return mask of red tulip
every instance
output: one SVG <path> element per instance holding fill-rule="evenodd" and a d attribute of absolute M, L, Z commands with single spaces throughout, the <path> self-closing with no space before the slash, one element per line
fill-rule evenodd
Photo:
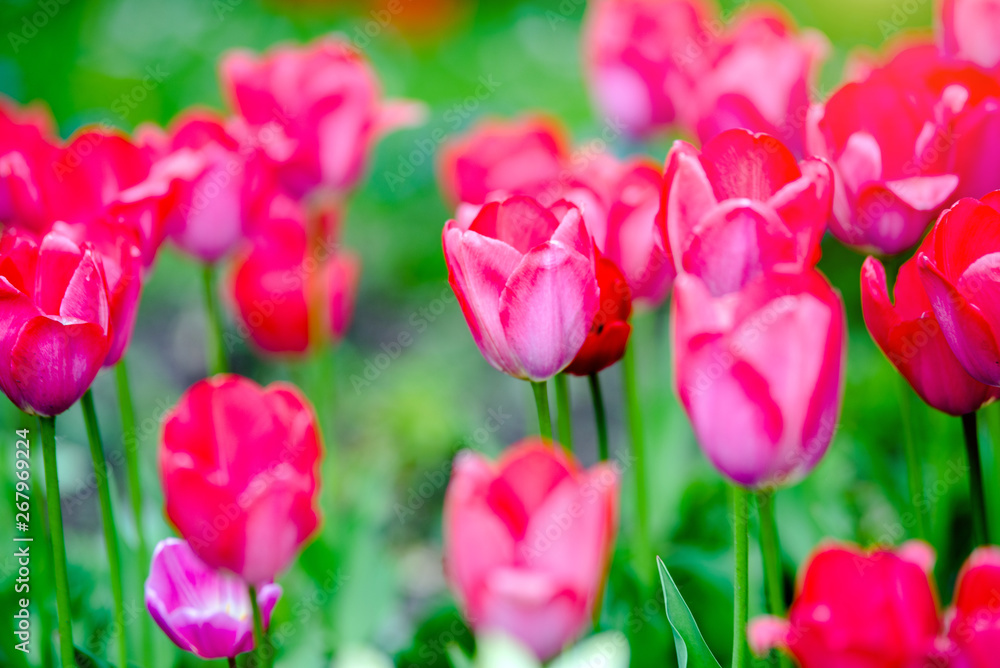
<path fill-rule="evenodd" d="M 22 109 L 0 96 L 0 223 L 44 233 L 48 221 L 46 198 L 42 190 L 41 175 L 43 171 L 50 169 L 57 153 L 52 122 L 47 112 L 40 109 Z"/>
<path fill-rule="evenodd" d="M 902 265 L 894 287 L 895 305 L 889 299 L 885 269 L 877 259 L 870 257 L 865 261 L 861 274 L 863 311 L 866 325 L 877 345 L 925 402 L 938 410 L 957 416 L 972 412 L 1000 397 L 1000 390 L 980 383 L 967 373 L 950 348 L 920 279 L 915 256 Z M 931 252 L 931 237 L 927 237 L 917 254 Z"/>
<path fill-rule="evenodd" d="M 669 243 L 677 271 L 694 274 L 702 279 L 712 294 L 719 295 L 740 290 L 761 273 L 777 268 L 794 271 L 813 266 L 819 260 L 819 244 L 829 215 L 832 177 L 829 166 L 824 161 L 811 159 L 797 163 L 791 152 L 772 136 L 730 129 L 706 144 L 701 152 L 685 142 L 675 142 L 668 156 L 659 216 L 662 236 Z"/>
<path fill-rule="evenodd" d="M 539 381 L 549 379 L 569 365 L 584 343 L 599 308 L 599 296 L 593 243 L 576 206 L 560 201 L 547 210 L 531 197 L 518 196 L 485 205 L 473 221 L 449 220 L 443 231 L 443 246 L 451 283 L 476 343 L 489 363 L 499 370 L 516 377 Z"/>
<path fill-rule="evenodd" d="M 8 229 L 0 239 L 0 359 L 0 388 L 24 412 L 46 416 L 58 415 L 74 404 L 89 388 L 112 346 L 107 286 L 99 255 L 87 244 L 78 245 L 57 230 L 49 233 L 38 243 L 30 233 Z"/>
<path fill-rule="evenodd" d="M 238 110 L 260 141 L 260 148 L 274 165 L 280 182 L 290 195 L 297 198 L 318 187 L 341 191 L 351 189 L 360 178 L 370 150 L 379 136 L 398 127 L 415 123 L 423 112 L 415 104 L 383 100 L 376 76 L 367 62 L 347 41 L 327 36 L 305 47 L 279 46 L 260 57 L 239 49 L 226 55 L 221 64 L 222 84 L 233 108 Z"/>
<path fill-rule="evenodd" d="M 270 203 L 270 209 L 261 220 L 248 248 L 235 259 L 231 285 L 231 296 L 241 329 L 261 350 L 271 353 L 305 353 L 326 340 L 338 341 L 343 338 L 351 320 L 360 272 L 360 261 L 355 254 L 328 242 L 311 241 L 301 206 L 280 194 Z"/>
<path fill-rule="evenodd" d="M 774 646 L 785 649 L 805 668 L 920 668 L 938 663 L 925 663 L 926 657 L 933 652 L 939 621 L 936 599 L 929 577 L 934 558 L 932 548 L 915 540 L 894 551 L 879 550 L 866 552 L 852 546 L 828 545 L 812 555 L 800 580 L 798 593 L 790 609 L 788 621 L 766 618 L 753 620 L 748 629 L 751 647 L 761 655 Z"/>
<path fill-rule="evenodd" d="M 463 608 L 468 621 L 477 632 L 502 631 L 530 647 L 542 659 L 550 658 L 583 632 L 602 589 L 617 526 L 618 476 L 612 465 L 605 463 L 583 471 L 571 455 L 533 438 L 512 446 L 496 464 L 468 450 L 457 456 L 444 502 L 444 546 L 446 575 Z"/>
<path fill-rule="evenodd" d="M 917 263 L 923 284 L 948 343 L 960 363 L 972 377 L 987 385 L 1000 386 L 1000 313 L 996 296 L 1000 294 L 1000 284 L 996 277 L 1000 247 L 1000 190 L 986 195 L 982 200 L 964 199 L 942 214 L 917 256 Z"/>
<path fill-rule="evenodd" d="M 844 309 L 838 294 L 818 271 L 808 270 L 802 274 L 764 273 L 748 283 L 740 292 L 715 298 L 699 277 L 683 274 L 677 278 L 673 308 L 673 357 L 678 394 L 691 421 L 699 444 L 717 469 L 738 484 L 753 488 L 789 483 L 808 473 L 821 459 L 834 433 L 841 403 L 846 335 Z"/>
<path fill-rule="evenodd" d="M 628 321 L 631 311 L 631 293 L 627 282 L 615 263 L 604 257 L 599 257 L 596 263 L 596 275 L 599 288 L 600 306 L 583 345 L 569 366 L 564 370 L 568 373 L 584 376 L 596 373 L 620 360 L 624 354 L 632 328 Z"/>
<path fill-rule="evenodd" d="M 971 61 L 982 67 L 992 68 L 1000 64 L 1000 3 L 996 0 L 943 0 L 941 7 L 941 23 L 940 38 L 943 50 L 947 55 Z"/>
<path fill-rule="evenodd" d="M 952 606 L 945 618 L 949 643 L 944 655 L 962 657 L 963 663 L 955 662 L 965 668 L 988 668 L 995 665 L 1000 647 L 1000 548 L 991 546 L 980 548 L 973 552 L 964 565 L 958 577 Z"/>
<path fill-rule="evenodd" d="M 290 564 L 303 544 L 313 535 L 319 525 L 318 474 L 322 449 L 314 411 L 296 387 L 279 382 L 263 388 L 248 379 L 233 375 L 221 375 L 197 382 L 184 393 L 165 419 L 158 459 L 168 519 L 207 565 L 232 571 L 254 586 L 270 582 Z"/>

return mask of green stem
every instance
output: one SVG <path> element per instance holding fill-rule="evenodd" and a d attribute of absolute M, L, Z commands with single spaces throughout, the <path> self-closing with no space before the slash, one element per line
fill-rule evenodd
<path fill-rule="evenodd" d="M 634 343 L 629 341 L 623 359 L 623 376 L 627 421 L 635 465 L 636 487 L 636 506 L 638 523 L 636 552 L 641 566 L 641 573 L 646 574 L 651 573 L 652 561 L 649 532 L 647 479 L 646 478 L 645 442 L 637 383 L 637 376 L 634 349 Z"/>
<path fill-rule="evenodd" d="M 571 453 L 573 449 L 571 402 L 567 374 L 561 373 L 555 376 L 554 381 L 556 393 L 557 409 L 557 421 L 558 437 L 560 442 L 566 451 Z"/>
<path fill-rule="evenodd" d="M 235 657 L 228 657 L 228 664 L 229 668 L 236 668 L 237 665 Z"/>
<path fill-rule="evenodd" d="M 40 521 L 33 524 L 33 540 L 38 549 L 37 569 L 44 573 L 51 573 L 53 559 L 52 552 L 52 535 L 49 528 L 48 513 L 48 506 L 40 480 L 36 475 L 31 477 L 31 489 L 32 495 L 40 510 Z M 49 607 L 52 581 L 47 578 L 39 585 L 37 607 L 40 622 L 41 634 L 41 651 L 42 667 L 50 668 L 54 665 L 53 646 L 52 642 L 53 634 L 52 618 Z M 25 422 L 31 417 L 22 413 Z"/>
<path fill-rule="evenodd" d="M 786 610 L 784 594 L 782 566 L 780 544 L 774 509 L 774 492 L 761 490 L 756 495 L 759 517 L 760 540 L 765 574 L 765 582 L 767 593 L 768 613 L 777 616 L 783 616 Z M 777 664 L 783 668 L 789 668 L 790 664 L 787 657 L 781 653 L 777 653 Z"/>
<path fill-rule="evenodd" d="M 970 491 L 975 539 L 977 545 L 986 545 L 989 541 L 987 529 L 985 500 L 983 488 L 982 465 L 980 455 L 976 412 L 966 414 L 961 417 L 964 438 L 970 471 Z"/>
<path fill-rule="evenodd" d="M 53 551 L 53 560 L 59 634 L 60 655 L 63 668 L 74 668 L 75 664 L 72 630 L 68 572 L 56 456 L 55 417 L 40 417 L 40 431 L 43 451 L 46 492 Z"/>
<path fill-rule="evenodd" d="M 749 668 L 749 649 L 746 638 L 746 630 L 748 619 L 748 507 L 749 492 L 744 488 L 734 484 L 733 489 L 733 529 L 735 558 L 734 581 L 734 611 L 733 668 Z"/>
<path fill-rule="evenodd" d="M 227 368 L 224 340 L 224 334 L 222 322 L 215 291 L 215 267 L 211 264 L 206 264 L 203 269 L 203 283 L 208 332 L 206 332 L 207 350 L 207 362 L 210 375 L 213 375 L 226 372 Z"/>
<path fill-rule="evenodd" d="M 119 549 L 110 493 L 106 460 L 94 403 L 92 391 L 88 389 L 81 398 L 81 402 L 95 473 L 95 483 L 97 488 L 102 518 L 103 531 L 109 567 L 114 605 L 115 622 L 118 628 L 117 636 L 120 665 L 128 666 L 127 640 Z"/>
<path fill-rule="evenodd" d="M 547 388 L 547 381 L 536 382 L 532 381 L 531 383 L 537 408 L 541 438 L 552 441 L 552 429 Z"/>
<path fill-rule="evenodd" d="M 918 456 L 915 440 L 913 435 L 911 409 L 911 393 L 908 385 L 903 377 L 899 375 L 899 386 L 901 390 L 900 408 L 903 431 L 903 439 L 906 461 L 910 511 L 915 516 L 917 538 L 926 541 L 928 537 L 924 513 L 921 509 L 921 503 L 923 492 L 923 483 L 922 462 Z"/>
<path fill-rule="evenodd" d="M 254 655 L 256 659 L 253 663 L 254 666 L 262 666 L 266 667 L 270 666 L 270 648 L 268 645 L 268 639 L 263 624 L 262 616 L 258 601 L 256 588 L 251 584 L 249 587 L 249 593 L 253 614 L 253 632 L 255 651 Z"/>
<path fill-rule="evenodd" d="M 138 436 L 135 426 L 135 412 L 126 362 L 124 356 L 115 367 L 115 377 L 121 418 L 124 454 L 128 479 L 130 500 L 137 536 L 136 571 L 138 591 L 143 591 L 149 556 L 143 520 L 143 507 L 142 484 L 138 452 L 139 447 Z M 140 623 L 143 659 L 146 666 L 152 666 L 155 662 L 151 618 L 145 615 Z"/>
<path fill-rule="evenodd" d="M 592 373 L 589 377 L 589 381 L 593 403 L 595 416 L 599 459 L 601 461 L 607 461 L 609 457 L 609 450 L 607 420 L 602 391 L 599 377 L 597 373 Z"/>

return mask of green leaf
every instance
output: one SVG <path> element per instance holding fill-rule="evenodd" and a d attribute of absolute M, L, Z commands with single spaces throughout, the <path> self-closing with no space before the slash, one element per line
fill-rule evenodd
<path fill-rule="evenodd" d="M 691 612 L 662 560 L 657 556 L 657 562 L 663 590 L 667 617 L 672 629 L 676 647 L 679 668 L 718 668 L 722 668 L 709 648 Z"/>
<path fill-rule="evenodd" d="M 77 646 L 74 646 L 74 659 L 78 668 L 115 668 L 112 664 Z"/>

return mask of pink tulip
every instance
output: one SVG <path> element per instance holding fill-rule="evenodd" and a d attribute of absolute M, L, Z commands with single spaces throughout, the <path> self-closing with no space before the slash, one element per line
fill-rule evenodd
<path fill-rule="evenodd" d="M 894 286 L 895 304 L 891 301 L 888 293 L 885 269 L 877 259 L 869 256 L 862 269 L 862 304 L 865 321 L 869 331 L 878 346 L 923 400 L 931 406 L 948 414 L 957 416 L 972 412 L 1000 397 L 1000 390 L 980 383 L 967 373 L 950 348 L 920 279 L 915 256 L 902 265 Z M 917 253 L 933 253 L 931 237 L 927 237 Z"/>
<path fill-rule="evenodd" d="M 951 664 L 965 668 L 988 668 L 996 664 L 996 659 L 1000 650 L 1000 548 L 989 546 L 976 549 L 963 566 L 957 580 L 952 606 L 946 616 L 946 626 L 949 643 L 945 652 L 945 656 L 962 657 Z"/>
<path fill-rule="evenodd" d="M 982 67 L 992 68 L 1000 64 L 1000 3 L 996 0 L 943 0 L 941 7 L 941 22 L 939 39 L 943 50 L 947 55 L 971 61 Z"/>
<path fill-rule="evenodd" d="M 185 541 L 169 537 L 158 544 L 153 555 L 149 576 L 145 584 L 145 599 L 147 608 L 156 623 L 179 648 L 205 659 L 229 658 L 254 649 L 253 618 L 247 584 L 234 575 L 213 569 L 203 562 Z M 257 593 L 264 628 L 269 628 L 272 611 L 282 593 L 281 586 L 269 583 L 263 585 Z"/>
<path fill-rule="evenodd" d="M 997 267 L 1000 262 L 1000 191 L 996 191 L 985 196 L 982 200 L 964 199 L 942 214 L 916 258 L 922 282 L 946 339 L 959 362 L 972 377 L 987 385 L 1000 386 L 1000 310 L 997 305 L 1000 284 L 997 280 Z"/>
<path fill-rule="evenodd" d="M 772 10 L 757 10 L 741 15 L 731 29 L 719 38 L 718 52 L 705 75 L 697 80 L 696 89 L 699 105 L 697 132 L 703 143 L 728 129 L 743 128 L 776 136 L 797 155 L 803 154 L 802 140 L 806 117 L 810 104 L 810 95 L 819 66 L 829 48 L 826 38 L 818 31 L 804 31 L 797 35 L 789 18 Z"/>
<path fill-rule="evenodd" d="M 0 96 L 0 224 L 15 226 L 43 233 L 48 223 L 47 205 L 40 178 L 43 171 L 49 169 L 57 153 L 52 122 L 48 113 L 39 109 L 24 109 Z"/>
<path fill-rule="evenodd" d="M 376 76 L 366 60 L 346 40 L 326 36 L 304 47 L 280 46 L 259 57 L 249 52 L 237 50 L 226 55 L 221 64 L 222 84 L 231 104 L 248 123 L 263 153 L 274 165 L 281 184 L 291 196 L 298 198 L 319 187 L 340 191 L 350 190 L 358 182 L 376 139 L 393 129 L 418 122 L 423 113 L 422 108 L 411 103 L 383 100 Z"/>
<path fill-rule="evenodd" d="M 221 375 L 197 382 L 182 395 L 177 404 L 165 417 L 159 460 L 167 517 L 200 558 L 213 568 L 229 570 L 255 586 L 273 581 L 290 563 L 319 526 L 318 471 L 322 450 L 314 410 L 296 388 L 279 382 L 263 388 L 248 379 L 233 375 Z"/>
<path fill-rule="evenodd" d="M 798 592 L 789 612 L 789 621 L 766 617 L 753 620 L 748 628 L 750 646 L 761 655 L 773 647 L 785 648 L 803 668 L 919 668 L 942 665 L 925 661 L 935 650 L 935 638 L 939 628 L 939 618 L 935 594 L 929 576 L 934 560 L 933 550 L 923 542 L 911 541 L 895 551 L 879 550 L 867 552 L 852 546 L 827 545 L 816 551 L 809 560 L 799 582 Z"/>
<path fill-rule="evenodd" d="M 775 269 L 798 271 L 815 265 L 819 258 L 819 244 L 829 215 L 832 177 L 829 166 L 821 160 L 810 159 L 797 163 L 791 152 L 773 137 L 744 130 L 728 130 L 708 142 L 701 152 L 685 142 L 675 142 L 668 156 L 659 216 L 662 236 L 667 241 L 678 272 L 690 273 L 700 277 L 712 294 L 716 296 L 739 290 L 760 274 Z"/>
<path fill-rule="evenodd" d="M 500 631 L 509 634 L 533 650 L 541 660 L 550 658 L 581 634 L 590 622 L 590 615 L 603 587 L 617 525 L 618 476 L 613 466 L 605 463 L 583 471 L 570 454 L 534 438 L 512 446 L 496 464 L 469 450 L 457 456 L 445 499 L 444 515 L 445 571 L 470 624 L 478 632 Z"/>
<path fill-rule="evenodd" d="M 738 292 L 715 298 L 702 280 L 686 273 L 678 277 L 673 305 L 673 348 L 675 375 L 680 399 L 691 421 L 700 446 L 718 470 L 741 486 L 760 487 L 791 483 L 807 473 L 817 464 L 832 439 L 839 413 L 843 380 L 846 336 L 844 309 L 838 294 L 818 271 L 791 274 L 777 273 L 759 275 Z"/>
<path fill-rule="evenodd" d="M 57 231 L 50 232 L 38 243 L 31 233 L 8 229 L 0 239 L 0 389 L 24 412 L 46 416 L 58 415 L 74 404 L 91 385 L 108 353 L 111 343 L 108 288 L 99 256 L 88 243 L 79 245 Z"/>
<path fill-rule="evenodd" d="M 449 281 L 461 305 L 476 344 L 490 365 L 513 376 L 537 381 L 546 380 L 564 369 L 573 359 L 585 341 L 599 307 L 599 291 L 596 277 L 594 245 L 576 206 L 560 201 L 547 210 L 531 197 L 517 196 L 487 204 L 471 222 L 452 220 L 445 225 L 443 236 L 444 253 L 449 272 Z"/>

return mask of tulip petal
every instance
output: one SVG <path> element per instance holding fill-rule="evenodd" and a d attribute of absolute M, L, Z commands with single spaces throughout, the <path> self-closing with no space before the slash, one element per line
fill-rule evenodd
<path fill-rule="evenodd" d="M 756 134 L 744 129 L 733 129 L 721 133 L 703 147 L 701 163 L 718 199 L 743 198 L 766 201 L 786 184 L 797 179 L 802 175 L 794 156 L 780 141 L 766 134 Z"/>
<path fill-rule="evenodd" d="M 672 176 L 668 170 L 665 182 L 669 183 L 664 204 L 665 214 L 666 235 L 673 257 L 679 260 L 689 245 L 695 229 L 706 214 L 719 204 L 706 174 L 698 158 L 683 152 L 678 152 L 673 157 L 673 162 L 669 164 L 673 169 Z"/>

